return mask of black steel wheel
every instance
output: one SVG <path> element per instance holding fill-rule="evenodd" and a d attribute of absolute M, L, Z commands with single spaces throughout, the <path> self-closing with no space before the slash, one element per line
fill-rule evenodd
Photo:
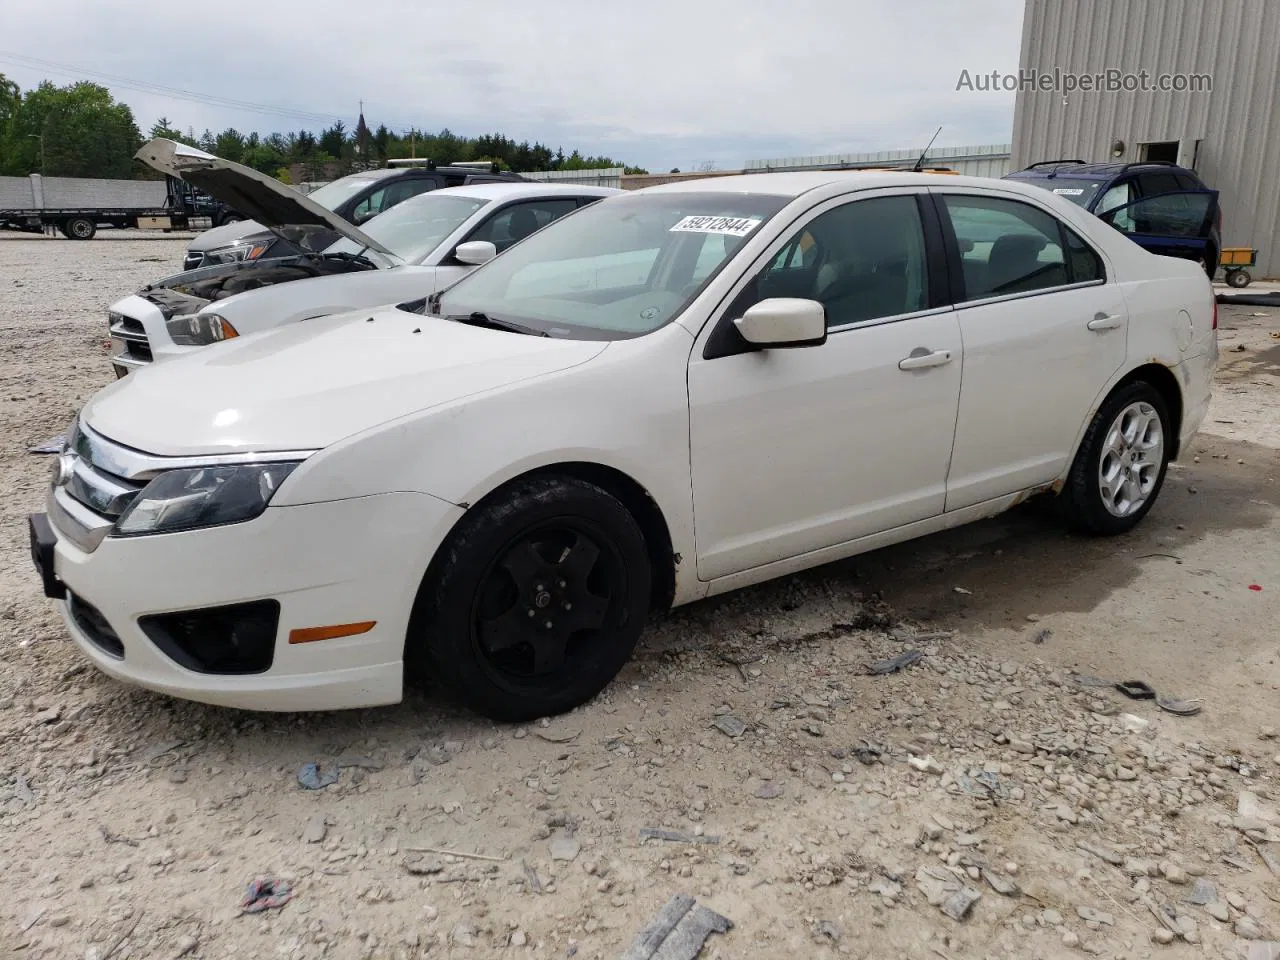
<path fill-rule="evenodd" d="M 644 536 L 634 518 L 618 500 L 598 487 L 569 477 L 544 477 L 527 480 L 476 508 L 464 519 L 440 552 L 419 593 L 406 645 L 406 662 L 412 672 L 436 681 L 446 692 L 482 714 L 501 720 L 524 720 L 563 712 L 592 698 L 616 675 L 633 651 L 649 607 L 651 574 Z"/>
<path fill-rule="evenodd" d="M 76 217 L 67 220 L 63 227 L 63 232 L 68 238 L 76 240 L 85 240 L 92 239 L 96 233 L 96 224 L 93 220 L 83 217 Z"/>

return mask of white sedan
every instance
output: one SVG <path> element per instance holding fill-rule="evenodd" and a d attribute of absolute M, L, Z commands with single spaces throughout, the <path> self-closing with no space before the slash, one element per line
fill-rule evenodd
<path fill-rule="evenodd" d="M 583 185 L 528 182 L 494 182 L 431 191 L 403 201 L 358 227 L 287 186 L 256 171 L 170 141 L 156 140 L 146 145 L 138 155 L 160 172 L 183 178 L 254 217 L 292 249 L 299 243 L 305 252 L 278 257 L 271 242 L 245 243 L 234 257 L 162 279 L 111 305 L 108 320 L 117 377 L 152 363 L 178 357 L 216 342 L 280 325 L 354 309 L 425 298 L 552 221 L 620 190 Z M 321 250 L 308 245 L 321 236 Z"/>
<path fill-rule="evenodd" d="M 227 342 L 112 384 L 86 404 L 58 466 L 45 513 L 32 517 L 32 556 L 82 652 L 107 674 L 148 688 L 217 704 L 273 710 L 355 707 L 398 701 L 406 671 L 432 676 L 449 695 L 494 718 L 523 719 L 565 710 L 596 695 L 627 661 L 649 613 L 995 514 L 1038 492 L 1056 495 L 1071 526 L 1093 535 L 1126 532 L 1154 506 L 1169 462 L 1185 448 L 1205 414 L 1217 352 L 1215 299 L 1195 263 L 1152 255 L 1065 200 L 1013 181 L 891 173 L 818 172 L 707 179 L 614 196 L 547 227 L 415 310 L 393 307 L 299 324 Z"/>

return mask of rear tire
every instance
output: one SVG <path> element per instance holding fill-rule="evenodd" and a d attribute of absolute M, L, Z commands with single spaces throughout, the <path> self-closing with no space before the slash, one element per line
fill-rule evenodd
<path fill-rule="evenodd" d="M 522 480 L 500 496 L 471 510 L 445 542 L 420 587 L 406 640 L 405 661 L 411 677 L 435 682 L 446 694 L 479 713 L 501 721 L 523 721 L 564 712 L 591 699 L 612 680 L 632 654 L 649 609 L 651 570 L 644 534 L 626 507 L 602 488 L 573 478 L 552 476 Z"/>
<path fill-rule="evenodd" d="M 1104 536 L 1123 534 L 1136 526 L 1154 505 L 1165 479 L 1172 440 L 1168 409 L 1159 391 L 1145 381 L 1137 381 L 1115 390 L 1104 402 L 1087 428 L 1061 496 L 1066 520 L 1072 530 L 1089 535 Z"/>
<path fill-rule="evenodd" d="M 75 217 L 65 221 L 62 227 L 64 235 L 73 240 L 88 240 L 93 238 L 96 233 L 96 224 L 92 219 L 81 217 Z"/>
<path fill-rule="evenodd" d="M 1251 274 L 1246 270 L 1240 269 L 1227 272 L 1225 278 L 1227 284 L 1234 288 L 1242 288 L 1247 286 L 1251 281 Z"/>

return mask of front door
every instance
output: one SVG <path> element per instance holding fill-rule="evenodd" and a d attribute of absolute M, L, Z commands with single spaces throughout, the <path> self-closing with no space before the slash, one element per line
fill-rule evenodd
<path fill-rule="evenodd" d="M 699 578 L 708 581 L 941 514 L 960 387 L 961 340 L 955 315 L 931 285 L 922 206 L 914 193 L 880 194 L 828 203 L 752 268 L 752 273 L 705 341 L 696 345 L 689 371 L 691 458 Z M 799 297 L 824 303 L 829 337 L 823 345 L 793 349 L 751 350 L 731 323 L 755 302 L 774 297 Z"/>
<path fill-rule="evenodd" d="M 1077 233 L 1037 206 L 1005 198 L 938 192 L 941 210 L 954 235 L 963 279 L 956 310 L 965 350 L 964 377 L 945 507 L 950 511 L 1054 481 L 1065 469 L 1080 431 L 1099 393 L 1126 358 L 1127 308 L 1118 284 L 1106 282 L 1103 260 Z"/>

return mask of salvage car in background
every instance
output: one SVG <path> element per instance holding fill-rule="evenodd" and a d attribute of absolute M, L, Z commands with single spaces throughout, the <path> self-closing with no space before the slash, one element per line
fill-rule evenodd
<path fill-rule="evenodd" d="M 500 172 L 496 164 L 461 164 L 441 167 L 425 160 L 421 166 L 391 167 L 358 172 L 328 183 L 307 195 L 312 202 L 335 213 L 339 218 L 359 226 L 407 199 L 434 190 L 476 183 L 503 182 L 532 182 L 517 174 Z M 184 270 L 239 260 L 296 255 L 303 251 L 297 244 L 265 228 L 262 222 L 254 220 L 234 225 L 220 226 L 201 233 L 189 242 L 184 261 Z M 204 172 L 187 167 L 186 174 L 194 182 L 207 178 L 211 184 L 220 179 L 220 170 L 245 169 L 207 154 L 219 164 Z M 136 154 L 140 160 L 166 151 L 161 142 L 152 141 Z M 336 231 L 312 237 L 312 249 L 337 240 L 341 234 Z"/>
<path fill-rule="evenodd" d="M 566 710 L 596 695 L 628 660 L 648 613 L 999 513 L 1037 492 L 1056 493 L 1070 525 L 1094 535 L 1132 529 L 1155 503 L 1168 467 L 1204 419 L 1217 352 L 1215 305 L 1209 283 L 1193 263 L 1149 254 L 1073 204 L 1016 181 L 907 174 L 772 173 L 672 184 L 605 199 L 547 227 L 424 303 L 328 317 L 231 341 L 115 383 L 90 399 L 73 425 L 43 513 L 31 517 L 31 556 L 83 654 L 107 674 L 151 689 L 218 704 L 270 711 L 354 707 L 399 701 L 406 668 L 491 718 L 525 719 Z"/>
<path fill-rule="evenodd" d="M 1164 161 L 1090 164 L 1077 159 L 1040 162 L 1005 178 L 1034 184 L 1085 208 L 1150 252 L 1197 261 L 1210 278 L 1216 271 L 1222 251 L 1221 216 L 1217 191 L 1209 190 L 1194 171 Z"/>
<path fill-rule="evenodd" d="M 342 234 L 342 239 L 316 252 L 265 259 L 242 259 L 186 272 L 161 280 L 109 307 L 112 362 L 118 377 L 155 361 L 171 358 L 213 343 L 282 324 L 348 310 L 425 297 L 451 283 L 482 262 L 560 216 L 619 191 L 607 188 L 527 182 L 482 184 L 432 191 L 402 202 L 358 229 L 283 184 L 245 168 L 223 169 L 214 188 L 251 207 L 274 234 L 309 247 L 314 235 Z"/>

